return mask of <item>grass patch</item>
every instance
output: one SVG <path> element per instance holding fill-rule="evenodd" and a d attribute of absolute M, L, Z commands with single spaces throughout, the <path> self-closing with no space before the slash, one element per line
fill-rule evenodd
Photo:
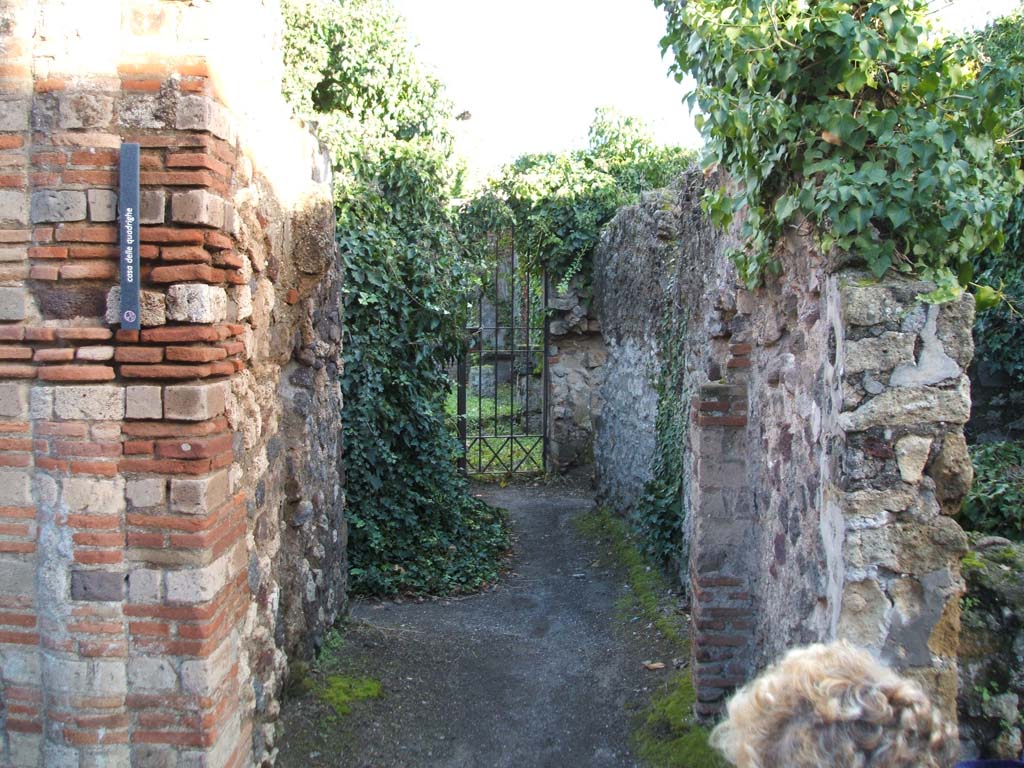
<path fill-rule="evenodd" d="M 473 393 L 467 393 L 466 433 L 470 444 L 466 457 L 468 473 L 481 479 L 491 479 L 487 476 L 510 474 L 509 469 L 519 472 L 543 472 L 543 441 L 539 436 L 543 428 L 542 418 L 539 413 L 531 413 L 527 422 L 524 407 L 513 390 L 513 384 L 498 384 L 493 398 Z M 458 415 L 457 387 L 453 385 L 448 393 L 445 405 L 446 423 L 451 434 L 458 435 L 457 419 Z M 541 403 L 540 399 L 531 398 L 531 403 Z M 529 434 L 534 437 L 522 437 Z"/>
<path fill-rule="evenodd" d="M 379 681 L 368 677 L 356 678 L 339 675 L 329 675 L 323 686 L 317 690 L 316 694 L 319 699 L 331 707 L 339 717 L 351 714 L 351 706 L 354 702 L 378 698 L 382 695 L 382 687 Z"/>
<path fill-rule="evenodd" d="M 708 743 L 709 731 L 693 722 L 692 709 L 697 699 L 690 673 L 684 672 L 676 675 L 668 681 L 667 692 L 657 694 L 641 715 L 640 725 L 633 737 L 633 743 L 641 760 L 651 768 L 728 768 L 728 764 Z"/>
<path fill-rule="evenodd" d="M 693 714 L 696 694 L 689 670 L 672 676 L 638 715 L 632 740 L 638 756 L 650 768 L 728 768 L 728 764 L 708 745 L 709 731 L 695 722 Z M 650 623 L 683 654 L 689 653 L 689 642 L 677 617 L 663 605 L 663 597 L 668 591 L 667 580 L 660 569 L 650 564 L 637 543 L 626 521 L 603 507 L 574 518 L 574 526 L 581 535 L 608 546 L 613 557 L 625 571 L 631 593 L 620 606 L 631 613 L 637 613 Z"/>

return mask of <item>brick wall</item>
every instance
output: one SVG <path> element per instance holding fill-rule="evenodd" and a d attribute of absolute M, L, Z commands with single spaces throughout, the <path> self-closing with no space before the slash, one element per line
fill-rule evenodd
<path fill-rule="evenodd" d="M 272 761 L 277 698 L 286 668 L 286 652 L 312 649 L 339 611 L 343 599 L 344 501 L 337 462 L 340 397 L 336 386 L 340 332 L 329 188 L 318 146 L 288 120 L 276 93 L 273 39 L 278 20 L 272 3 L 97 2 L 72 6 L 53 0 L 23 0 L 4 3 L 0 103 L 0 722 L 0 766 L 239 766 Z M 141 153 L 142 331 L 117 328 L 117 160 L 122 141 L 139 142 Z M 213 23 L 224 10 L 244 11 L 256 40 L 231 37 L 238 31 Z M 252 58 L 242 84 L 218 61 Z"/>

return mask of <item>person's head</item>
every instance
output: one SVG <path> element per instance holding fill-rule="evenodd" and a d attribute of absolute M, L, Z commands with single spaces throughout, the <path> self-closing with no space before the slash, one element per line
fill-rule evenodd
<path fill-rule="evenodd" d="M 736 693 L 728 703 L 728 718 L 714 729 L 710 742 L 739 768 L 945 768 L 953 763 L 957 747 L 956 731 L 933 706 L 920 685 L 897 674 L 869 654 L 843 641 L 792 650 L 782 659 Z"/>

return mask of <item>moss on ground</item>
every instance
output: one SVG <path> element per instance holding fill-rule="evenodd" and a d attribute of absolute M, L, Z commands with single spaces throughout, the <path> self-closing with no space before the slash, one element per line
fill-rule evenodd
<path fill-rule="evenodd" d="M 728 764 L 708 744 L 709 731 L 695 722 L 693 711 L 696 695 L 689 670 L 673 675 L 639 714 L 632 740 L 638 755 L 649 768 L 727 768 Z M 625 571 L 631 594 L 625 598 L 627 610 L 638 613 L 649 622 L 683 655 L 689 654 L 689 642 L 674 612 L 663 605 L 663 596 L 668 593 L 668 582 L 661 570 L 649 563 L 636 543 L 626 521 L 613 515 L 606 508 L 599 508 L 575 518 L 574 525 L 579 533 L 609 547 L 612 556 Z"/>
<path fill-rule="evenodd" d="M 338 716 L 350 715 L 352 703 L 363 700 L 379 698 L 382 694 L 382 687 L 379 681 L 368 677 L 356 678 L 340 675 L 331 675 L 326 678 L 325 684 L 315 692 L 317 697 L 332 708 Z"/>

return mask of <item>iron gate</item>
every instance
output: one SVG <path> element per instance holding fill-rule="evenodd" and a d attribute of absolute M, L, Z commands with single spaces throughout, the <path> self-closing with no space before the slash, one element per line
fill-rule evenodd
<path fill-rule="evenodd" d="M 543 272 L 531 272 L 518 263 L 512 231 L 492 235 L 488 262 L 481 270 L 481 287 L 472 309 L 467 329 L 465 350 L 458 364 L 457 427 L 463 450 L 459 463 L 466 474 L 519 474 L 544 472 L 547 460 L 547 398 L 548 386 L 547 355 L 547 281 Z"/>

